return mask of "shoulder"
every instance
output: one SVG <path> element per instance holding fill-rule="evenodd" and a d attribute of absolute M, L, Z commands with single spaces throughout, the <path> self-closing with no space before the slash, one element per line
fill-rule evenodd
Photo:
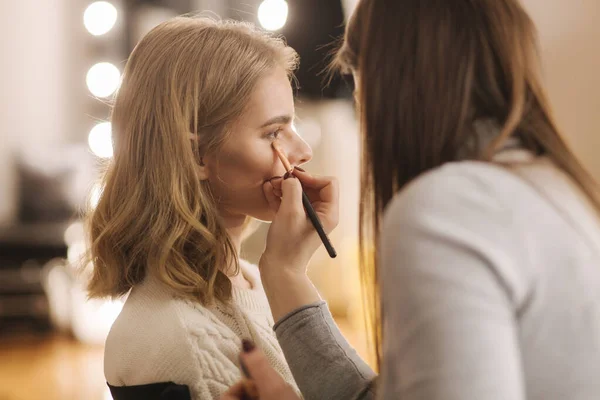
<path fill-rule="evenodd" d="M 175 359 L 181 365 L 190 364 L 194 361 L 187 356 L 190 345 L 180 318 L 177 303 L 159 294 L 153 296 L 135 287 L 127 299 L 121 312 L 113 324 L 107 338 L 105 347 L 104 368 L 107 381 L 116 386 L 141 384 L 164 381 L 175 381 L 176 377 L 171 377 L 164 379 L 156 374 L 158 365 L 165 366 L 171 374 L 176 370 Z"/>
<path fill-rule="evenodd" d="M 386 209 L 384 216 L 384 225 L 394 225 L 399 221 L 406 223 L 422 223 L 433 218 L 445 219 L 451 221 L 459 221 L 463 224 L 472 218 L 485 216 L 484 220 L 473 221 L 472 228 L 485 228 L 486 223 L 498 222 L 503 223 L 511 220 L 510 215 L 522 204 L 518 199 L 523 196 L 527 196 L 529 191 L 526 184 L 514 174 L 502 167 L 489 163 L 470 161 L 450 163 L 422 175 L 410 183 L 394 197 Z"/>
<path fill-rule="evenodd" d="M 120 314 L 113 325 L 107 338 L 105 349 L 105 375 L 108 382 L 115 386 L 144 384 L 154 382 L 170 381 L 189 385 L 202 378 L 223 381 L 229 381 L 228 377 L 214 376 L 213 372 L 228 370 L 211 368 L 208 361 L 227 363 L 229 358 L 223 355 L 223 343 L 231 341 L 231 346 L 238 348 L 234 333 L 230 333 L 219 324 L 209 310 L 199 304 L 176 298 L 156 287 L 149 287 L 143 286 L 133 289 Z"/>
<path fill-rule="evenodd" d="M 461 279 L 494 280 L 507 290 L 517 303 L 524 295 L 531 277 L 524 225 L 528 222 L 522 220 L 520 210 L 529 194 L 527 186 L 509 171 L 499 166 L 481 162 L 466 161 L 448 164 L 422 175 L 397 194 L 387 207 L 384 215 L 380 242 L 384 273 L 433 279 L 446 282 Z"/>

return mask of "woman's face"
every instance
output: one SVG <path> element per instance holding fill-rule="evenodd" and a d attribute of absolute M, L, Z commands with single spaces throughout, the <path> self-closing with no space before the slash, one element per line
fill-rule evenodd
<path fill-rule="evenodd" d="M 293 127 L 294 114 L 295 116 L 293 93 L 287 74 L 282 68 L 278 68 L 259 81 L 251 96 L 246 112 L 236 121 L 227 140 L 214 155 L 207 155 L 204 160 L 207 167 L 209 183 L 224 219 L 249 216 L 269 222 L 274 216 L 263 193 L 263 184 L 271 178 L 283 175 L 286 171 L 271 146 L 275 139 L 293 166 L 298 166 L 307 162 L 312 158 L 312 150 L 304 140 L 298 135 Z"/>

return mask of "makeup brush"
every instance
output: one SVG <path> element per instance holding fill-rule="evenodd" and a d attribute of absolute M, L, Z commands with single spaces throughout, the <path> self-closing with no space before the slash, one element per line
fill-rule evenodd
<path fill-rule="evenodd" d="M 303 190 L 302 193 L 302 201 L 307 215 L 318 234 L 330 257 L 335 258 L 337 254 L 330 241 L 317 215 L 312 206 L 309 198 Z M 284 167 L 289 174 L 293 174 L 294 169 L 285 156 L 278 145 L 274 142 L 272 146 L 284 166 Z"/>

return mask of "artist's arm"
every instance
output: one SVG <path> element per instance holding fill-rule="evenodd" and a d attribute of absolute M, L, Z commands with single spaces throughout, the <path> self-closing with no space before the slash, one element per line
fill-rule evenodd
<path fill-rule="evenodd" d="M 337 224 L 338 214 L 338 192 L 336 179 L 321 177 L 314 177 L 300 171 L 296 171 L 297 178 L 286 179 L 281 185 L 282 199 L 273 196 L 273 188 L 266 184 L 265 193 L 267 199 L 277 213 L 269 230 L 266 249 L 259 263 L 263 285 L 276 323 L 275 331 L 297 384 L 306 399 L 368 399 L 374 397 L 368 386 L 375 374 L 344 339 L 316 289 L 306 275 L 306 267 L 315 250 L 322 244 L 304 212 L 302 201 L 302 188 L 307 193 L 326 231 L 330 232 Z"/>
<path fill-rule="evenodd" d="M 319 399 L 371 399 L 375 398 L 372 382 L 376 375 L 344 338 L 335 322 L 325 302 L 318 300 L 299 307 L 281 318 L 274 327 L 278 340 L 298 386 L 306 400 Z M 290 277 L 287 282 L 282 282 L 281 278 L 274 284 L 279 288 L 314 288 L 306 276 L 302 277 Z M 270 301 L 276 304 L 278 300 L 277 293 L 270 292 Z M 267 278 L 265 286 L 269 286 Z"/>

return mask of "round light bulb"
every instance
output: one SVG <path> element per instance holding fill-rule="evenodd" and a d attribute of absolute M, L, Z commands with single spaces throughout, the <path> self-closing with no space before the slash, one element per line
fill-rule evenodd
<path fill-rule="evenodd" d="M 89 134 L 88 139 L 88 143 L 90 148 L 95 155 L 102 158 L 108 158 L 112 157 L 113 153 L 112 140 L 112 131 L 110 122 L 104 122 L 98 124 L 92 128 Z"/>
<path fill-rule="evenodd" d="M 92 94 L 98 97 L 108 97 L 116 91 L 120 83 L 121 77 L 119 69 L 113 64 L 105 62 L 94 64 L 89 70 L 86 77 L 86 81 L 88 88 Z"/>
<path fill-rule="evenodd" d="M 79 266 L 84 259 L 86 251 L 86 246 L 84 241 L 78 241 L 68 246 L 67 251 L 67 259 L 71 265 L 75 266 Z"/>
<path fill-rule="evenodd" d="M 288 13 L 288 3 L 284 0 L 264 0 L 260 5 L 258 9 L 258 19 L 263 28 L 270 31 L 275 31 L 280 29 L 286 24 Z"/>
<path fill-rule="evenodd" d="M 71 224 L 64 232 L 64 240 L 67 245 L 71 245 L 78 241 L 84 240 L 85 235 L 84 230 L 84 226 L 82 222 L 76 221 Z"/>
<path fill-rule="evenodd" d="M 117 9 L 110 3 L 106 1 L 97 1 L 88 6 L 84 13 L 84 25 L 91 34 L 95 36 L 100 36 L 110 31 L 115 25 L 117 18 Z"/>

